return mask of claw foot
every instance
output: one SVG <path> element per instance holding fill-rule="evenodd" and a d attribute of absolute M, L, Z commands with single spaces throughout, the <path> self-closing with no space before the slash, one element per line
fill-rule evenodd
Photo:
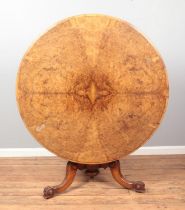
<path fill-rule="evenodd" d="M 139 193 L 141 193 L 145 192 L 145 184 L 143 182 L 139 181 L 138 181 L 134 183 L 134 190 Z"/>
<path fill-rule="evenodd" d="M 43 193 L 43 197 L 46 199 L 52 198 L 53 197 L 55 193 L 55 189 L 49 186 L 47 187 L 45 187 Z"/>

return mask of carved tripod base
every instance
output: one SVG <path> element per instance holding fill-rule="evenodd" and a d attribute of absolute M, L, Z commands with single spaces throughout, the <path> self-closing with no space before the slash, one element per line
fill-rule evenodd
<path fill-rule="evenodd" d="M 86 175 L 90 176 L 91 179 L 99 173 L 99 168 L 104 168 L 105 170 L 108 166 L 110 168 L 113 178 L 122 186 L 127 189 L 134 190 L 140 193 L 145 192 L 145 185 L 143 182 L 139 181 L 134 182 L 132 181 L 128 181 L 121 173 L 119 160 L 117 160 L 112 162 L 103 164 L 96 164 L 92 165 L 75 163 L 70 161 L 68 161 L 66 168 L 66 175 L 64 180 L 61 184 L 51 187 L 45 187 L 44 192 L 44 198 L 47 199 L 51 198 L 55 195 L 63 192 L 71 185 L 73 181 L 77 171 L 77 169 L 82 170 L 86 169 L 85 170 Z"/>

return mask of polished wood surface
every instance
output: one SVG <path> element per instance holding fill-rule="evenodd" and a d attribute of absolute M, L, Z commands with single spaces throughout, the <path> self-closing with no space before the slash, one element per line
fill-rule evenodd
<path fill-rule="evenodd" d="M 109 170 L 100 169 L 100 173 L 92 179 L 85 175 L 83 171 L 78 171 L 74 181 L 68 190 L 64 192 L 62 196 L 56 196 L 50 200 L 45 200 L 42 195 L 43 188 L 48 184 L 52 186 L 61 181 L 61 177 L 65 177 L 66 161 L 54 157 L 46 158 L 0 158 L 0 209 L 3 210 L 74 210 L 78 209 L 81 210 L 142 210 L 165 210 L 185 210 L 185 155 L 175 155 L 167 156 L 163 155 L 161 156 L 128 156 L 125 160 L 121 160 L 121 169 L 128 180 L 145 180 L 146 187 L 146 191 L 144 194 L 135 192 L 125 189 L 114 181 Z"/>
<path fill-rule="evenodd" d="M 74 162 L 90 164 L 97 163 L 105 163 L 120 159 L 138 148 L 148 140 L 159 125 L 162 117 L 165 110 L 168 97 L 168 83 L 164 65 L 159 55 L 150 43 L 138 32 L 126 22 L 112 17 L 101 15 L 82 15 L 67 19 L 59 23 L 38 39 L 26 53 L 21 63 L 17 78 L 17 100 L 21 116 L 32 135 L 45 147 L 59 156 Z"/>

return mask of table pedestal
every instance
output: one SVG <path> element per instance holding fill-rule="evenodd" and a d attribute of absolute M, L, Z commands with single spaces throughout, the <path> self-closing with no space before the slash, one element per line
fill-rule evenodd
<path fill-rule="evenodd" d="M 45 187 L 43 196 L 46 199 L 52 198 L 55 195 L 64 192 L 72 183 L 76 174 L 77 170 L 85 170 L 85 174 L 92 178 L 98 174 L 99 172 L 99 168 L 104 168 L 105 170 L 108 166 L 110 168 L 113 178 L 122 186 L 127 189 L 133 190 L 137 192 L 141 193 L 145 191 L 145 185 L 143 182 L 139 181 L 130 181 L 125 178 L 121 173 L 119 160 L 103 164 L 81 164 L 69 161 L 68 162 L 66 168 L 66 175 L 62 183 L 58 185 L 50 187 L 51 186 Z"/>

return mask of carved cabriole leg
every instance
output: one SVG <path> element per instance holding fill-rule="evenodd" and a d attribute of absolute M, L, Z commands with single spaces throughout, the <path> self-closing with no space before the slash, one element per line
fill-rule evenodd
<path fill-rule="evenodd" d="M 117 161 L 116 161 L 109 163 L 109 165 L 113 178 L 122 186 L 128 189 L 132 189 L 136 191 L 137 192 L 144 192 L 145 190 L 145 184 L 143 182 L 139 181 L 133 182 L 134 181 L 129 181 L 121 174 L 120 167 L 120 163 L 118 159 Z"/>
<path fill-rule="evenodd" d="M 45 187 L 43 194 L 44 193 L 43 195 L 45 199 L 47 199 L 52 198 L 55 194 L 63 192 L 71 185 L 73 181 L 76 174 L 77 169 L 77 165 L 74 163 L 69 161 L 67 164 L 66 169 L 66 175 L 64 181 L 60 184 L 55 186 L 49 187 L 51 186 Z"/>

